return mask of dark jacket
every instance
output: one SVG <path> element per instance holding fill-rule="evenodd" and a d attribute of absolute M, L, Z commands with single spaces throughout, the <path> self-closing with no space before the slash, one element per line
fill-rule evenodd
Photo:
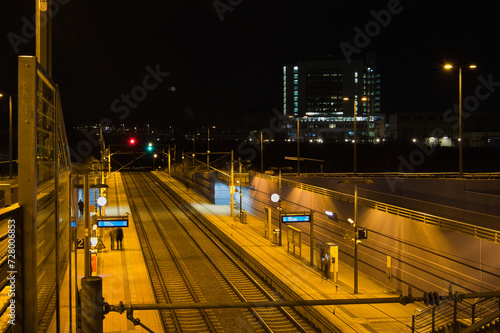
<path fill-rule="evenodd" d="M 123 238 L 123 230 L 120 228 L 119 227 L 116 231 L 116 239 L 117 241 L 121 241 Z"/>

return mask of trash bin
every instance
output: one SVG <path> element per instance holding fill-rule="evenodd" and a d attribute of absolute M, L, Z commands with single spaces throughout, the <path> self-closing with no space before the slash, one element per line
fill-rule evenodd
<path fill-rule="evenodd" d="M 278 229 L 274 229 L 273 232 L 273 242 L 274 244 L 278 244 L 279 242 L 279 238 L 280 230 Z"/>
<path fill-rule="evenodd" d="M 242 214 L 242 218 L 241 222 L 243 223 L 247 223 L 247 211 L 244 211 L 243 209 Z"/>

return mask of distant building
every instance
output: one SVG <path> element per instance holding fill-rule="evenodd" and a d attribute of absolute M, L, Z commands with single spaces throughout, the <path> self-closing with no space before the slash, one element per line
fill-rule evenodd
<path fill-rule="evenodd" d="M 414 141 L 418 140 L 428 145 L 453 146 L 457 146 L 457 140 L 459 131 L 458 126 L 458 119 L 456 115 L 452 117 L 442 112 L 399 112 L 390 115 L 387 133 L 388 140 L 410 141 Z M 468 114 L 467 118 L 463 117 L 462 128 L 463 145 L 466 147 L 483 147 L 500 144 L 500 112 L 482 111 L 475 111 Z"/>
<path fill-rule="evenodd" d="M 295 118 L 300 117 L 301 128 L 308 129 L 302 133 L 311 140 L 318 140 L 323 139 L 341 141 L 352 139 L 354 120 L 354 103 L 353 99 L 357 99 L 356 106 L 357 134 L 358 140 L 373 141 L 380 135 L 380 131 L 375 132 L 375 122 L 384 118 L 380 109 L 380 75 L 374 63 L 366 63 L 361 60 L 353 60 L 350 64 L 343 60 L 325 59 L 327 60 L 314 60 L 300 61 L 296 64 L 287 65 L 283 67 L 283 112 L 285 116 Z M 361 97 L 367 97 L 367 101 L 361 101 Z M 348 101 L 343 99 L 348 96 Z"/>

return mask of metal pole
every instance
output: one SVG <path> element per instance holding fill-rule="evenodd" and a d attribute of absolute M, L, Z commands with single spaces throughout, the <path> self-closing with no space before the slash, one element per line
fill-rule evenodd
<path fill-rule="evenodd" d="M 193 134 L 193 146 L 192 161 L 193 170 L 194 172 L 195 160 L 195 135 L 197 134 Z"/>
<path fill-rule="evenodd" d="M 300 175 L 300 135 L 299 131 L 300 131 L 299 117 L 297 117 L 297 173 L 299 177 Z"/>
<path fill-rule="evenodd" d="M 13 158 L 13 153 L 12 142 L 13 144 L 12 133 L 12 96 L 9 95 L 9 179 L 13 179 L 13 164 L 12 166 Z"/>
<path fill-rule="evenodd" d="M 81 281 L 82 288 L 81 289 L 81 329 L 83 333 L 98 333 L 103 332 L 103 308 L 104 310 L 102 294 L 102 277 L 84 277 Z"/>
<path fill-rule="evenodd" d="M 260 138 L 261 152 L 261 173 L 264 173 L 263 160 L 263 133 L 261 130 L 260 134 Z"/>
<path fill-rule="evenodd" d="M 110 176 L 111 172 L 111 155 L 110 153 L 111 145 L 109 145 L 108 152 L 108 177 Z"/>
<path fill-rule="evenodd" d="M 171 176 L 171 156 L 170 143 L 169 145 L 168 161 L 168 175 Z"/>
<path fill-rule="evenodd" d="M 239 176 L 240 198 L 239 202 L 240 206 L 240 222 L 243 223 L 242 202 L 242 196 L 243 198 L 242 189 L 242 180 L 241 176 L 242 172 L 242 168 L 241 157 L 238 158 L 239 168 Z"/>
<path fill-rule="evenodd" d="M 207 172 L 209 172 L 209 165 L 210 161 L 209 163 L 210 147 L 210 126 L 208 127 L 207 136 Z"/>
<path fill-rule="evenodd" d="M 233 217 L 234 217 L 234 152 L 232 149 L 231 154 L 231 177 L 230 196 L 230 211 L 231 209 L 230 216 Z"/>
<path fill-rule="evenodd" d="M 39 63 L 51 77 L 52 75 L 52 15 L 48 15 L 51 11 L 52 0 L 45 1 L 36 1 L 35 21 L 36 23 L 36 57 Z"/>
<path fill-rule="evenodd" d="M 311 209 L 310 214 L 310 266 L 314 266 L 314 222 L 313 213 L 314 213 Z"/>
<path fill-rule="evenodd" d="M 357 201 L 357 188 L 358 184 L 356 183 L 355 182 L 355 186 L 354 191 L 355 189 L 354 198 L 354 294 L 358 294 L 358 241 L 358 226 L 357 228 L 358 222 Z"/>
<path fill-rule="evenodd" d="M 101 185 L 103 182 L 103 174 L 104 162 L 103 164 L 104 157 L 104 153 L 103 149 L 104 141 L 103 137 L 102 126 L 99 127 L 100 131 L 99 136 L 100 136 L 99 140 L 100 148 L 100 165 L 99 176 L 100 178 L 99 181 Z"/>
<path fill-rule="evenodd" d="M 282 246 L 282 230 L 281 213 L 281 209 L 282 211 L 281 204 L 281 167 L 279 170 L 279 177 L 278 181 L 279 193 L 279 216 L 278 214 L 279 222 L 279 246 Z"/>
<path fill-rule="evenodd" d="M 400 296 L 402 297 L 372 298 L 328 299 L 312 300 L 277 301 L 234 302 L 214 303 L 209 302 L 193 303 L 164 303 L 142 304 L 125 304 L 122 302 L 118 305 L 109 305 L 109 311 L 122 313 L 129 310 L 137 311 L 148 310 L 168 310 L 191 309 L 203 309 L 226 308 L 244 308 L 267 307 L 287 307 L 310 306 L 344 305 L 349 304 L 372 304 L 395 303 L 400 303 L 406 301 L 410 302 L 421 301 L 422 297 L 410 297 Z"/>
<path fill-rule="evenodd" d="M 459 135 L 458 139 L 459 149 L 459 177 L 462 178 L 463 176 L 463 151 L 462 130 L 462 67 L 459 67 Z"/>
<path fill-rule="evenodd" d="M 354 123 L 353 128 L 354 126 L 354 154 L 353 167 L 354 175 L 358 174 L 357 173 L 357 137 L 356 128 L 357 124 L 356 109 L 356 97 L 353 97 L 354 113 Z"/>
<path fill-rule="evenodd" d="M 91 272 L 90 267 L 91 269 L 90 245 L 90 210 L 89 177 L 88 172 L 84 177 L 84 216 L 85 228 L 84 251 L 84 277 L 91 277 Z"/>

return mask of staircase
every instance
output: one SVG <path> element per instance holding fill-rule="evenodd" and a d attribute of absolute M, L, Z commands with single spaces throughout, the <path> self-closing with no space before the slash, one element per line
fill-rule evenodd
<path fill-rule="evenodd" d="M 447 300 L 435 306 L 431 306 L 417 313 L 412 316 L 412 332 L 421 333 L 433 332 L 440 333 L 453 333 L 460 332 L 470 327 L 485 318 L 492 315 L 500 309 L 500 298 L 486 298 L 478 301 L 466 300 L 459 301 L 455 300 Z M 500 321 L 497 315 L 495 318 L 475 330 L 469 332 L 483 332 L 500 333 Z"/>

